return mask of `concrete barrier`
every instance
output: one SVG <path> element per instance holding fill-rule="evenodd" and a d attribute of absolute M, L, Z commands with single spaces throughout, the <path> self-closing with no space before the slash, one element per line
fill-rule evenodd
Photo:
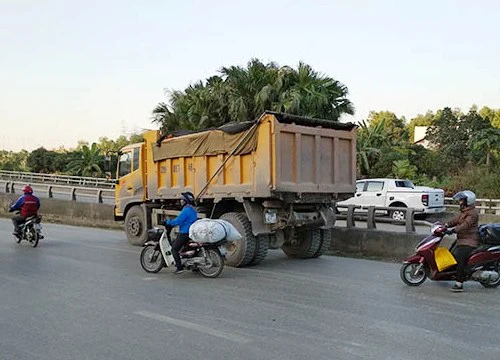
<path fill-rule="evenodd" d="M 122 224 L 114 221 L 112 205 L 96 203 L 86 203 L 62 200 L 41 198 L 41 206 L 40 213 L 43 217 L 43 221 L 73 225 L 119 229 L 123 228 Z M 8 213 L 8 209 L 11 203 L 16 200 L 19 196 L 18 194 L 0 194 L 0 216 L 5 217 L 11 217 L 13 213 Z"/>
<path fill-rule="evenodd" d="M 416 244 L 425 236 L 421 234 L 410 234 L 403 232 L 395 232 L 376 230 L 371 230 L 356 228 L 342 228 L 336 227 L 332 229 L 332 241 L 331 250 L 332 254 L 337 255 L 358 257 L 380 259 L 394 261 L 400 261 L 412 253 Z"/>

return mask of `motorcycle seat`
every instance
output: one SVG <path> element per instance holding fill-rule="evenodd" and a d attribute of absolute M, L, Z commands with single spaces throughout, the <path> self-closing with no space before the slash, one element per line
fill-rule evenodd
<path fill-rule="evenodd" d="M 470 256 L 471 256 L 477 253 L 485 251 L 494 246 L 496 245 L 480 245 L 480 246 L 473 250 Z"/>

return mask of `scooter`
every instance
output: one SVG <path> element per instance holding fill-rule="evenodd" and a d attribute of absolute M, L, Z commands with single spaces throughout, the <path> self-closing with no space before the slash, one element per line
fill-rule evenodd
<path fill-rule="evenodd" d="M 410 286 L 420 286 L 428 277 L 432 280 L 437 281 L 448 281 L 456 279 L 456 264 L 439 272 L 435 259 L 434 251 L 436 250 L 446 234 L 447 228 L 441 223 L 437 222 L 432 225 L 431 230 L 431 234 L 418 243 L 415 249 L 415 253 L 404 260 L 400 273 L 401 278 L 404 283 Z M 481 225 L 479 229 L 482 244 L 474 250 L 468 260 L 466 270 L 466 281 L 476 281 L 486 288 L 497 288 L 500 284 L 500 232 L 498 231 L 500 225 L 496 224 Z M 456 241 L 450 246 L 450 252 L 454 248 Z"/>
<path fill-rule="evenodd" d="M 42 217 L 38 215 L 36 216 L 26 217 L 24 224 L 20 224 L 20 235 L 15 235 L 15 242 L 19 243 L 23 240 L 28 241 L 32 247 L 37 247 L 40 239 L 43 239 L 43 236 L 41 232 L 42 228 L 41 221 Z"/>
<path fill-rule="evenodd" d="M 205 277 L 212 278 L 218 277 L 223 271 L 225 260 L 225 249 L 223 245 L 227 243 L 226 238 L 214 243 L 203 243 L 194 241 L 190 241 L 179 254 L 184 268 L 198 273 Z M 171 235 L 172 227 L 166 227 L 163 229 L 159 227 L 148 230 L 148 240 L 145 244 L 140 256 L 141 267 L 148 273 L 157 273 L 164 267 L 175 267 L 175 262 L 171 251 L 172 247 Z"/>

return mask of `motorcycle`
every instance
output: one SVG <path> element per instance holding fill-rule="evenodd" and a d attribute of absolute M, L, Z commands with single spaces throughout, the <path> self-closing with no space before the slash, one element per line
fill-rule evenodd
<path fill-rule="evenodd" d="M 224 267 L 225 249 L 223 245 L 227 243 L 226 239 L 213 243 L 203 243 L 191 240 L 179 253 L 184 268 L 201 274 L 202 276 L 210 278 L 217 278 L 222 272 Z M 140 256 L 140 262 L 143 269 L 149 273 L 157 273 L 164 267 L 175 267 L 175 262 L 171 251 L 172 247 L 171 233 L 172 229 L 171 227 L 160 228 L 156 227 L 148 231 L 148 240 L 145 244 Z"/>
<path fill-rule="evenodd" d="M 24 223 L 20 225 L 20 235 L 15 235 L 15 239 L 16 243 L 20 243 L 23 239 L 30 243 L 32 247 L 37 247 L 40 239 L 43 239 L 43 236 L 41 232 L 42 228 L 41 219 L 43 218 L 39 215 L 34 215 L 36 216 L 27 217 Z"/>
<path fill-rule="evenodd" d="M 435 257 L 435 252 L 446 234 L 447 228 L 442 224 L 438 222 L 433 224 L 431 228 L 431 234 L 418 243 L 415 249 L 415 253 L 404 260 L 400 273 L 401 278 L 404 283 L 410 286 L 420 286 L 428 277 L 435 281 L 448 281 L 456 279 L 456 265 L 444 269 L 439 272 Z M 468 259 L 466 269 L 466 281 L 476 281 L 486 288 L 497 288 L 500 284 L 500 224 L 486 224 L 479 227 L 481 245 L 473 251 Z M 450 252 L 455 247 L 456 241 L 450 246 Z"/>

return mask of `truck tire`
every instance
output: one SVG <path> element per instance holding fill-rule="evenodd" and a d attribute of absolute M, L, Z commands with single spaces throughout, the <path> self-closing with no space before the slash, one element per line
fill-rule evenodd
<path fill-rule="evenodd" d="M 222 215 L 220 219 L 230 222 L 238 231 L 242 235 L 243 239 L 229 244 L 226 247 L 227 252 L 226 257 L 226 264 L 235 267 L 243 267 L 249 265 L 251 261 L 255 258 L 255 252 L 257 240 L 255 236 L 253 235 L 250 222 L 246 215 L 242 213 L 230 212 Z"/>
<path fill-rule="evenodd" d="M 269 241 L 270 243 L 269 235 L 259 235 L 256 239 L 256 244 L 254 256 L 249 265 L 255 265 L 259 264 L 262 260 L 264 260 L 267 255 L 269 248 Z"/>
<path fill-rule="evenodd" d="M 316 258 L 322 255 L 326 254 L 330 251 L 331 241 L 331 229 L 320 229 L 321 240 L 321 244 L 317 252 L 313 257 Z"/>
<path fill-rule="evenodd" d="M 302 259 L 313 258 L 320 251 L 321 245 L 321 234 L 320 229 L 305 229 L 307 230 L 299 231 L 295 232 L 295 235 L 299 241 L 299 243 L 295 245 L 290 244 L 283 244 L 282 249 L 287 256 L 294 258 L 298 258 Z"/>
<path fill-rule="evenodd" d="M 389 213 L 389 217 L 393 220 L 403 221 L 406 220 L 406 212 L 399 210 L 391 210 Z M 402 207 L 406 208 L 407 206 L 404 204 L 398 204 L 394 205 L 390 205 L 393 206 L 398 207 Z"/>
<path fill-rule="evenodd" d="M 127 211 L 125 218 L 125 222 L 124 226 L 127 237 L 127 239 L 131 245 L 137 246 L 141 246 L 145 243 L 147 239 L 147 235 L 146 222 L 144 218 L 144 213 L 140 206 L 133 206 Z"/>

